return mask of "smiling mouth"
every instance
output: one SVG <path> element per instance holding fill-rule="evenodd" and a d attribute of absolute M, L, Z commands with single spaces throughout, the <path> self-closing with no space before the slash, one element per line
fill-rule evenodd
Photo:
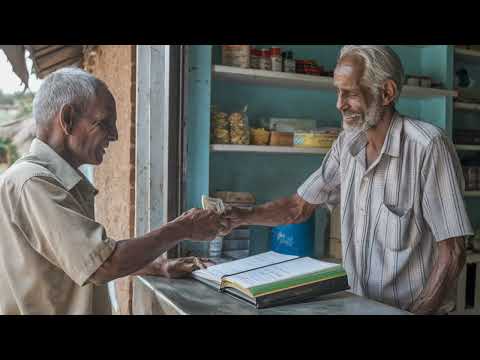
<path fill-rule="evenodd" d="M 358 114 L 355 115 L 345 116 L 342 118 L 346 121 L 353 121 L 353 120 L 358 118 L 361 116 Z"/>

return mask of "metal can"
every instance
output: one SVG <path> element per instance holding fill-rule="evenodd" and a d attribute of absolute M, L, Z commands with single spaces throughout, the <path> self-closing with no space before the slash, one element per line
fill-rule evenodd
<path fill-rule="evenodd" d="M 270 70 L 272 69 L 271 56 L 270 49 L 262 49 L 261 51 L 261 55 L 259 63 L 259 69 L 264 70 Z"/>
<path fill-rule="evenodd" d="M 209 257 L 220 257 L 222 253 L 223 247 L 223 237 L 218 237 L 209 242 Z"/>
<path fill-rule="evenodd" d="M 277 72 L 281 72 L 282 70 L 282 61 L 281 48 L 277 47 L 272 47 L 271 50 L 271 60 L 272 66 L 271 70 Z"/>
<path fill-rule="evenodd" d="M 257 55 L 258 52 L 256 48 L 252 47 L 250 50 L 250 67 L 253 69 L 258 69 L 259 67 L 259 58 Z"/>

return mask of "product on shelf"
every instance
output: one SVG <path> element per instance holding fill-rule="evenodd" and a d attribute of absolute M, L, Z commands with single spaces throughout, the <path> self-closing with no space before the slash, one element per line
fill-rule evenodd
<path fill-rule="evenodd" d="M 250 131 L 250 143 L 253 145 L 268 145 L 270 138 L 270 131 L 266 130 L 263 128 L 252 128 Z"/>
<path fill-rule="evenodd" d="M 307 119 L 285 118 L 270 118 L 269 123 L 270 129 L 275 131 L 286 132 L 293 132 L 301 130 L 306 130 L 304 131 L 313 130 L 316 128 L 316 121 L 312 119 Z"/>
<path fill-rule="evenodd" d="M 231 204 L 233 203 L 238 204 L 242 204 L 251 205 L 255 204 L 256 200 L 255 196 L 251 193 L 247 192 L 242 192 L 222 191 L 218 191 L 214 193 L 214 197 L 220 199 L 225 203 L 223 204 Z"/>
<path fill-rule="evenodd" d="M 341 129 L 335 128 L 324 128 L 306 132 L 295 132 L 294 137 L 294 147 L 302 147 L 325 148 L 330 148 L 338 137 Z"/>
<path fill-rule="evenodd" d="M 468 145 L 480 145 L 480 130 L 474 129 L 455 129 L 453 133 L 453 139 L 455 144 Z"/>
<path fill-rule="evenodd" d="M 282 70 L 282 61 L 281 48 L 277 47 L 272 47 L 270 52 L 271 56 L 271 70 L 275 72 L 281 72 Z"/>
<path fill-rule="evenodd" d="M 255 69 L 259 69 L 259 61 L 261 53 L 260 54 L 259 50 L 254 47 L 251 47 L 250 52 L 250 68 Z"/>
<path fill-rule="evenodd" d="M 311 75 L 321 76 L 323 72 L 323 67 L 318 65 L 315 60 L 296 60 L 295 63 L 295 72 L 297 73 Z"/>
<path fill-rule="evenodd" d="M 222 64 L 228 66 L 233 66 L 243 68 L 250 68 L 250 45 L 222 45 Z"/>
<path fill-rule="evenodd" d="M 293 52 L 291 51 L 287 51 L 284 65 L 284 72 L 293 73 L 297 72 L 295 71 L 296 65 L 295 60 L 293 56 Z"/>
<path fill-rule="evenodd" d="M 270 137 L 270 145 L 273 146 L 293 146 L 293 140 L 294 134 L 291 132 L 284 132 L 272 131 Z"/>
<path fill-rule="evenodd" d="M 433 84 L 432 78 L 427 76 L 409 75 L 408 74 L 405 78 L 405 84 L 406 84 L 410 86 L 415 86 L 420 87 L 431 88 Z"/>
<path fill-rule="evenodd" d="M 261 50 L 261 54 L 259 60 L 259 69 L 262 70 L 272 70 L 271 51 L 270 49 L 264 48 L 262 49 Z"/>
<path fill-rule="evenodd" d="M 462 167 L 465 183 L 465 191 L 480 191 L 480 162 L 475 159 L 471 159 L 462 161 Z"/>
<path fill-rule="evenodd" d="M 246 114 L 246 109 L 242 112 L 232 113 L 228 118 L 229 123 L 230 127 L 230 143 L 238 145 L 248 145 L 250 142 L 250 138 L 248 124 L 248 118 Z"/>
<path fill-rule="evenodd" d="M 215 144 L 230 144 L 230 128 L 228 120 L 228 114 L 221 112 L 217 112 L 214 110 L 212 110 L 212 120 L 213 142 Z"/>

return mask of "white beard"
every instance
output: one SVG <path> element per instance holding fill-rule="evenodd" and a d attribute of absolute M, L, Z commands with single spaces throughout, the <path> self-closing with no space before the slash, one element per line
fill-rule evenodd
<path fill-rule="evenodd" d="M 356 121 L 353 125 L 347 124 L 344 120 L 343 127 L 345 131 L 349 132 L 353 131 L 358 130 L 365 132 L 372 128 L 376 126 L 382 118 L 384 113 L 383 109 L 379 101 L 375 100 L 368 108 L 365 114 L 360 114 L 356 115 Z"/>

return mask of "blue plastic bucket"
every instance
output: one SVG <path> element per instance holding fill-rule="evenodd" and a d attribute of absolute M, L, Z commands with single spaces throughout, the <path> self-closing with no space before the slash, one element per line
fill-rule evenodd
<path fill-rule="evenodd" d="M 276 252 L 284 254 L 300 256 L 307 256 L 312 257 L 314 254 L 315 218 L 313 215 L 310 219 L 303 223 L 299 224 L 284 225 L 272 228 L 271 237 L 271 249 Z"/>

